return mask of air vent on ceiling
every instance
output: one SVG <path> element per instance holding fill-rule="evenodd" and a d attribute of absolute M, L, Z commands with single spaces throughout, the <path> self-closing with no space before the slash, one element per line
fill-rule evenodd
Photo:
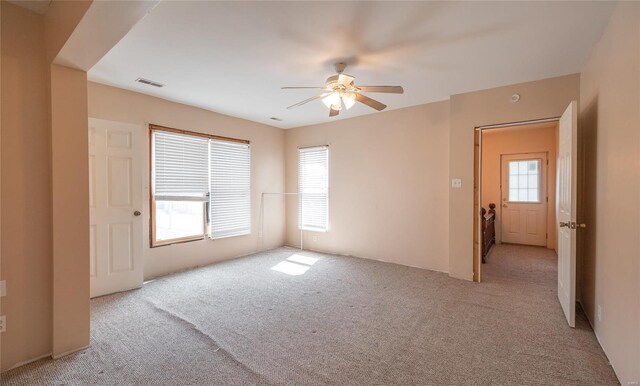
<path fill-rule="evenodd" d="M 164 87 L 164 84 L 163 84 L 156 82 L 143 78 L 137 78 L 136 81 L 137 82 L 149 85 L 156 87 Z"/>
<path fill-rule="evenodd" d="M 271 120 L 278 121 L 283 121 L 283 119 L 275 117 L 270 117 Z"/>

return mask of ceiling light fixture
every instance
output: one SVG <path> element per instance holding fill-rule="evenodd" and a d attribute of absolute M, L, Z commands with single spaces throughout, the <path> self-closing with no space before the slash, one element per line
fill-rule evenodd
<path fill-rule="evenodd" d="M 328 108 L 341 111 L 343 103 L 346 109 L 350 109 L 354 105 L 356 100 L 356 96 L 354 92 L 350 91 L 346 91 L 338 90 L 340 91 L 335 91 L 330 94 L 322 99 L 322 101 L 326 106 Z"/>
<path fill-rule="evenodd" d="M 332 76 L 327 79 L 324 87 L 283 87 L 283 89 L 313 89 L 322 90 L 320 94 L 288 107 L 289 109 L 303 105 L 314 100 L 319 99 L 330 109 L 329 117 L 337 116 L 342 107 L 349 109 L 354 105 L 356 101 L 360 102 L 379 111 L 384 110 L 387 106 L 382 103 L 363 95 L 362 92 L 385 93 L 401 94 L 404 92 L 402 86 L 356 86 L 354 83 L 354 77 L 343 73 L 346 66 L 344 63 L 337 63 L 336 68 L 337 74 Z"/>
<path fill-rule="evenodd" d="M 335 91 L 330 94 L 324 98 L 323 97 L 322 102 L 328 107 L 326 108 L 331 108 L 331 106 L 338 105 L 342 104 L 341 103 L 341 96 L 340 92 L 336 91 Z"/>
<path fill-rule="evenodd" d="M 354 92 L 347 92 L 342 94 L 342 100 L 346 108 L 349 109 L 355 104 L 356 100 L 356 96 Z"/>

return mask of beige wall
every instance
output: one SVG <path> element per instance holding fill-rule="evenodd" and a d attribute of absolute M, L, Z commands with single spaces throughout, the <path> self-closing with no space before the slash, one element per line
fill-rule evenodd
<path fill-rule="evenodd" d="M 571 101 L 579 99 L 579 74 L 565 76 L 451 96 L 451 109 L 449 139 L 450 143 L 449 156 L 449 178 L 462 178 L 462 188 L 449 188 L 449 272 L 451 276 L 468 280 L 473 279 L 473 228 L 474 214 L 473 210 L 474 194 L 474 128 L 486 125 L 508 123 L 560 116 Z M 521 95 L 519 103 L 510 103 L 509 98 L 514 92 Z"/>
<path fill-rule="evenodd" d="M 1 93 L 2 115 L 1 172 L 1 226 L 2 230 L 1 259 L 1 279 L 6 280 L 7 296 L 0 299 L 3 314 L 7 316 L 7 331 L 1 334 L 0 358 L 3 371 L 17 363 L 51 353 L 51 322 L 52 316 L 51 293 L 52 280 L 51 255 L 51 171 L 47 87 L 49 67 L 45 58 L 44 28 L 42 16 L 2 0 L 1 5 L 1 47 L 2 86 Z"/>
<path fill-rule="evenodd" d="M 74 135 L 80 121 L 86 128 L 86 73 L 71 74 L 65 69 L 49 64 L 91 2 L 52 2 L 45 17 L 2 1 L 2 103 L 5 107 L 2 116 L 3 137 L 2 148 L 2 221 L 4 230 L 2 248 L 2 277 L 7 283 L 7 297 L 2 299 L 3 313 L 7 318 L 7 331 L 2 334 L 0 367 L 4 370 L 26 361 L 52 353 L 56 355 L 88 345 L 89 316 L 88 288 L 78 274 L 86 264 L 85 256 L 88 251 L 88 231 L 85 239 L 77 236 L 88 226 L 88 215 L 83 222 L 83 203 L 88 193 L 86 170 L 76 167 L 79 159 L 86 159 L 85 150 L 73 146 L 79 142 L 86 143 L 86 130 L 82 130 L 83 138 Z"/>
<path fill-rule="evenodd" d="M 440 271 L 448 271 L 448 181 L 448 147 L 449 103 L 445 101 L 311 126 L 286 130 L 286 180 L 287 192 L 297 192 L 297 147 L 329 144 L 329 231 L 325 233 L 305 232 L 304 239 L 305 248 L 321 251 L 376 259 Z M 297 198 L 291 196 L 287 201 L 287 243 L 297 247 L 300 243 L 297 222 Z"/>
<path fill-rule="evenodd" d="M 623 386 L 640 380 L 640 266 L 640 36 L 640 2 L 621 2 L 614 12 L 602 38 L 595 48 L 581 75 L 581 105 L 579 122 L 583 167 L 584 194 L 581 198 L 581 207 L 587 228 L 580 233 L 583 249 L 581 265 L 582 303 L 597 336 Z M 597 318 L 597 305 L 602 309 L 602 321 Z"/>
<path fill-rule="evenodd" d="M 90 316 L 89 311 L 89 194 L 88 161 L 87 99 L 86 72 L 51 64 L 51 141 L 52 199 L 53 307 L 53 328 L 52 355 L 56 357 L 78 350 L 89 345 Z"/>
<path fill-rule="evenodd" d="M 82 349 L 89 345 L 90 314 L 89 303 L 89 282 L 84 273 L 89 271 L 87 257 L 89 252 L 88 179 L 88 167 L 84 161 L 88 158 L 88 148 L 82 145 L 88 143 L 86 72 L 75 70 L 52 63 L 91 5 L 91 1 L 51 1 L 44 18 L 46 52 L 49 69 L 49 129 L 51 142 L 52 260 L 52 335 L 51 350 L 54 358 Z"/>
<path fill-rule="evenodd" d="M 548 198 L 547 209 L 547 248 L 557 250 L 557 240 L 556 213 L 555 209 L 556 197 L 557 121 L 548 123 L 536 124 L 508 128 L 492 129 L 483 130 L 482 139 L 482 206 L 488 210 L 489 203 L 496 203 L 496 240 L 500 243 L 502 221 L 500 184 L 501 176 L 501 155 L 525 153 L 547 153 L 548 164 L 546 177 Z"/>
<path fill-rule="evenodd" d="M 142 210 L 147 224 L 149 216 L 149 185 L 148 146 L 149 134 L 145 123 L 152 123 L 175 128 L 249 140 L 251 143 L 252 235 L 227 238 L 213 241 L 209 240 L 196 241 L 153 248 L 149 247 L 149 228 L 144 226 L 144 275 L 146 279 L 259 251 L 262 248 L 274 248 L 284 244 L 284 203 L 278 199 L 268 198 L 265 205 L 265 237 L 263 245 L 259 236 L 261 192 L 283 191 L 284 187 L 284 131 L 278 128 L 224 115 L 142 94 L 95 83 L 88 82 L 89 102 L 89 116 L 95 118 L 132 123 L 140 126 L 142 142 L 144 187 L 143 192 L 144 204 Z"/>

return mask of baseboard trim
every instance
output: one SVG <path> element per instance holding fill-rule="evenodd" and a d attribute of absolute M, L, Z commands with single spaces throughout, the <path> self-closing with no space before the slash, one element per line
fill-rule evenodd
<path fill-rule="evenodd" d="M 52 353 L 48 353 L 25 361 L 19 362 L 15 364 L 11 367 L 1 372 L 3 373 L 14 369 L 28 364 L 45 358 L 52 357 Z"/>
<path fill-rule="evenodd" d="M 588 323 L 590 326 L 598 344 L 602 350 L 606 358 L 608 363 L 612 368 L 619 382 L 622 384 L 622 380 L 619 378 L 618 373 L 614 365 L 610 360 L 606 351 L 601 341 L 599 336 L 594 327 L 594 325 L 591 320 L 587 312 L 586 311 L 581 299 L 580 299 L 576 301 L 579 303 L 586 318 Z"/>
<path fill-rule="evenodd" d="M 90 345 L 86 345 L 86 346 L 76 349 L 71 350 L 63 353 L 54 355 L 52 353 L 51 357 L 55 360 L 60 358 L 77 352 L 82 351 L 90 347 Z"/>
<path fill-rule="evenodd" d="M 53 355 L 53 353 L 49 353 L 38 356 L 31 359 L 16 363 L 11 367 L 7 369 L 0 372 L 3 373 L 34 362 L 46 358 L 51 358 L 55 360 L 60 358 L 77 352 L 82 351 L 90 347 L 90 345 L 86 345 L 86 346 L 76 349 L 65 352 L 57 355 Z"/>
<path fill-rule="evenodd" d="M 339 256 L 356 258 L 366 260 L 370 260 L 384 263 L 391 264 L 419 269 L 426 270 L 434 272 L 443 273 L 449 275 L 449 271 L 445 270 L 440 270 L 399 263 L 375 258 L 358 256 L 323 250 L 311 249 L 312 248 L 302 249 L 298 246 L 292 246 L 288 244 L 284 244 L 283 247 L 304 251 L 316 253 L 326 254 Z"/>

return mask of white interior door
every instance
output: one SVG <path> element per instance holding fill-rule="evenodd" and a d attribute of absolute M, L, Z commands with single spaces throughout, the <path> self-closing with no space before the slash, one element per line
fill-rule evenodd
<path fill-rule="evenodd" d="M 575 327 L 576 277 L 576 234 L 575 229 L 580 226 L 576 223 L 577 203 L 577 101 L 572 101 L 561 117 L 559 124 L 558 194 L 558 218 L 559 222 L 558 239 L 558 297 L 570 327 Z"/>
<path fill-rule="evenodd" d="M 143 282 L 142 245 L 142 202 L 140 148 L 140 127 L 136 125 L 90 118 L 89 123 L 90 216 L 90 297 L 94 297 L 112 293 L 141 287 Z"/>
<path fill-rule="evenodd" d="M 547 153 L 528 153 L 525 154 L 502 155 L 501 176 L 502 204 L 501 241 L 507 243 L 546 246 L 547 240 Z"/>

